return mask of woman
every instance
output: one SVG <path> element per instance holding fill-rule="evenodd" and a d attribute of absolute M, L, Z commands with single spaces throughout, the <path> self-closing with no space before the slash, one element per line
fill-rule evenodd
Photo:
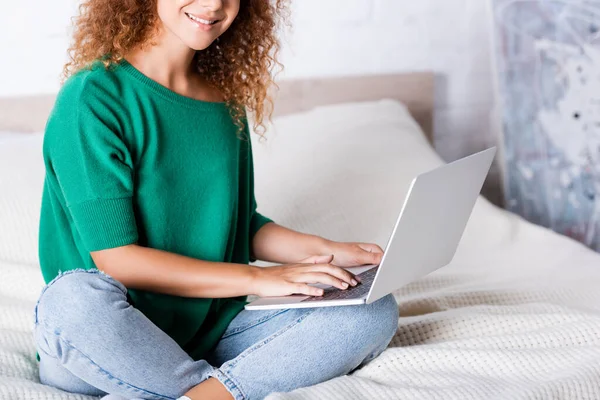
<path fill-rule="evenodd" d="M 376 244 L 337 242 L 284 228 L 256 211 L 253 183 L 252 155 L 245 110 L 254 113 L 255 130 L 262 133 L 264 119 L 269 115 L 267 93 L 277 48 L 275 30 L 285 6 L 281 0 L 273 4 L 263 0 L 86 0 L 81 6 L 63 84 L 46 126 L 44 148 L 46 174 L 41 213 L 39 251 L 41 268 L 46 283 L 35 310 L 35 338 L 39 357 L 41 382 L 67 391 L 95 395 L 115 394 L 129 398 L 160 399 L 261 399 L 271 392 L 291 390 L 343 375 L 371 360 L 385 349 L 397 327 L 397 306 L 391 295 L 365 306 L 245 312 L 246 295 L 275 296 L 294 294 L 321 295 L 322 290 L 307 284 L 322 283 L 345 289 L 358 283 L 343 267 L 380 262 L 382 251 Z M 247 265 L 256 258 L 281 264 L 267 269 Z"/>

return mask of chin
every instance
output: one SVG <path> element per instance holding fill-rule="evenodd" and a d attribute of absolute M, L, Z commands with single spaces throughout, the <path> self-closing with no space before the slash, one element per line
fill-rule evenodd
<path fill-rule="evenodd" d="M 195 39 L 197 40 L 186 40 L 185 42 L 187 46 L 194 50 L 199 51 L 204 50 L 210 46 L 214 41 L 214 39 L 210 38 L 212 39 L 206 38 L 208 39 L 201 40 Z"/>

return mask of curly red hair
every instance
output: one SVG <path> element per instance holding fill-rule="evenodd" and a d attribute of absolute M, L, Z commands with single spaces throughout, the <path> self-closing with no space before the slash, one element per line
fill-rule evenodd
<path fill-rule="evenodd" d="M 255 131 L 260 134 L 265 130 L 265 117 L 270 119 L 273 103 L 267 92 L 273 81 L 271 73 L 273 67 L 280 66 L 276 58 L 280 46 L 276 34 L 280 17 L 285 17 L 287 12 L 287 0 L 240 0 L 240 10 L 229 29 L 206 49 L 195 53 L 198 69 L 211 85 L 219 89 L 229 106 L 236 125 L 242 130 L 245 123 L 245 109 L 253 113 Z M 157 10 L 157 0 L 84 0 L 79 7 L 79 15 L 73 19 L 74 26 L 73 41 L 68 50 L 69 58 L 63 69 L 63 81 L 80 69 L 90 66 L 93 61 L 101 58 L 106 68 L 121 61 L 126 53 L 135 48 L 155 45 L 154 39 L 159 30 Z"/>

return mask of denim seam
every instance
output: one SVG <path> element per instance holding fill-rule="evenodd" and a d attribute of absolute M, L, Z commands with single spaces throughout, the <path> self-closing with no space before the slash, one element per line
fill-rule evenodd
<path fill-rule="evenodd" d="M 42 353 L 46 356 L 55 360 L 58 360 L 58 358 L 50 354 L 37 346 L 36 351 L 37 349 L 38 353 Z"/>
<path fill-rule="evenodd" d="M 158 394 L 144 389 L 139 388 L 124 381 L 116 377 L 101 367 L 96 363 L 86 354 L 73 345 L 69 341 L 65 339 L 57 332 L 51 333 L 54 335 L 61 341 L 66 345 L 76 351 L 84 357 L 92 364 L 98 368 L 99 370 L 110 378 L 115 380 L 123 384 L 132 389 L 141 393 L 148 394 L 159 397 L 166 400 L 175 400 L 175 398 Z M 47 335 L 48 334 L 48 330 L 46 326 L 42 327 Z"/>
<path fill-rule="evenodd" d="M 317 309 L 313 308 L 294 321 L 267 338 L 250 347 L 233 359 L 223 364 L 219 369 L 221 373 L 232 381 L 243 395 L 245 393 L 244 386 L 232 377 L 231 373 L 233 368 L 241 361 L 256 350 L 257 350 L 287 331 L 302 322 L 305 318 L 313 313 Z M 248 397 L 246 396 L 242 399 L 235 399 L 238 400 L 243 400 Z"/>
<path fill-rule="evenodd" d="M 231 330 L 231 331 L 227 332 L 223 335 L 221 339 L 224 339 L 259 325 L 271 319 L 276 316 L 282 314 L 290 309 L 281 309 L 274 313 L 262 317 L 257 320 L 254 320 L 244 325 Z"/>
<path fill-rule="evenodd" d="M 243 386 L 232 377 L 231 372 L 236 365 L 250 354 L 257 350 L 276 338 L 302 322 L 305 318 L 312 314 L 317 309 L 313 308 L 298 318 L 294 321 L 267 338 L 250 347 L 233 359 L 225 363 L 218 369 L 230 379 L 235 382 L 240 391 L 243 391 Z"/>
<path fill-rule="evenodd" d="M 59 279 L 64 276 L 76 272 L 85 272 L 94 274 L 98 274 L 106 276 L 114 280 L 111 276 L 104 272 L 96 268 L 89 269 L 77 268 L 75 269 L 69 270 L 61 272 L 45 285 L 41 291 L 35 306 L 34 309 L 34 322 L 36 325 L 39 323 L 38 318 L 38 307 L 43 295 L 46 291 L 48 289 Z M 123 291 L 120 287 L 118 288 Z"/>

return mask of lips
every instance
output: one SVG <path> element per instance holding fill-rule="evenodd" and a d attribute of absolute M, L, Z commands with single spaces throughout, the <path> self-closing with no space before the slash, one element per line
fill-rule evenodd
<path fill-rule="evenodd" d="M 207 26 L 211 26 L 219 22 L 219 19 L 209 18 L 205 16 L 200 16 L 185 12 L 186 16 L 191 20 L 199 24 L 201 24 Z"/>

